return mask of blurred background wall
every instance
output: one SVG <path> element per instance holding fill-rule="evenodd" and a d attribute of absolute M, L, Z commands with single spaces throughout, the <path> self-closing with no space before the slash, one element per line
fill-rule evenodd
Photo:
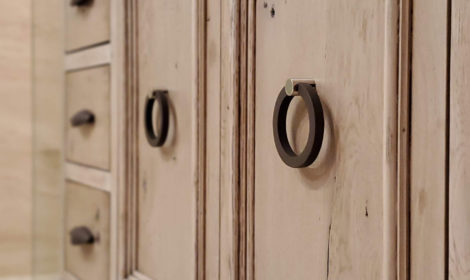
<path fill-rule="evenodd" d="M 62 204 L 63 190 L 63 149 L 64 137 L 63 133 L 64 99 L 64 17 L 64 4 L 70 0 L 32 0 L 32 31 L 33 35 L 32 44 L 33 61 L 32 72 L 33 86 L 32 90 L 33 124 L 33 221 L 33 265 L 32 267 L 34 280 L 45 280 L 58 279 L 62 268 L 63 212 Z"/>
<path fill-rule="evenodd" d="M 31 23 L 32 17 L 31 0 L 0 0 L 0 279 L 28 279 L 32 269 L 32 165 L 32 74 L 32 64 Z"/>
<path fill-rule="evenodd" d="M 0 0 L 0 280 L 47 279 L 58 279 L 62 262 L 62 190 L 63 102 L 63 10 L 64 0 Z"/>

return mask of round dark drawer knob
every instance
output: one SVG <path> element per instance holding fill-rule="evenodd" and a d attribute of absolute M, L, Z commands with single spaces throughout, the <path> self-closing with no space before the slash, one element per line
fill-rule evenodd
<path fill-rule="evenodd" d="M 168 91 L 164 90 L 156 90 L 152 92 L 151 96 L 147 97 L 145 103 L 145 110 L 144 121 L 146 136 L 148 142 L 151 146 L 158 147 L 162 146 L 165 142 L 168 134 L 169 126 L 169 112 Z M 152 114 L 155 101 L 158 102 L 160 108 L 158 113 L 156 117 L 158 131 L 155 132 L 153 123 L 152 119 L 153 113 Z"/>
<path fill-rule="evenodd" d="M 89 110 L 85 109 L 78 112 L 71 118 L 71 125 L 74 127 L 80 126 L 88 124 L 93 124 L 95 121 L 95 117 L 93 113 Z"/>
<path fill-rule="evenodd" d="M 95 238 L 91 231 L 88 227 L 83 226 L 79 226 L 72 229 L 70 233 L 72 246 L 73 245 L 81 245 L 92 244 L 95 242 Z"/>
<path fill-rule="evenodd" d="M 273 117 L 273 130 L 275 145 L 279 155 L 285 164 L 294 168 L 300 168 L 309 166 L 315 161 L 320 151 L 322 144 L 324 132 L 324 118 L 322 105 L 314 84 L 303 82 L 298 83 L 289 79 L 287 84 L 281 91 L 276 101 Z M 290 104 L 295 96 L 300 96 L 303 100 L 307 109 L 309 121 L 309 133 L 307 143 L 303 151 L 299 154 L 295 153 L 289 143 L 286 130 L 286 124 L 287 112 Z"/>

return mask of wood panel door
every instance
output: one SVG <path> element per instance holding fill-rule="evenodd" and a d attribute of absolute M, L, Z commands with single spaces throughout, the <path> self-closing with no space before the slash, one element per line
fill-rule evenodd
<path fill-rule="evenodd" d="M 136 46 L 138 108 L 136 125 L 138 131 L 137 150 L 137 175 L 135 207 L 135 230 L 134 251 L 132 273 L 136 279 L 194 279 L 196 272 L 196 209 L 197 173 L 197 109 L 197 49 L 195 1 L 176 0 L 178 1 L 132 1 L 135 10 Z M 169 106 L 169 127 L 168 136 L 162 147 L 151 146 L 147 140 L 144 122 L 144 112 L 147 99 L 154 90 L 166 90 Z M 158 111 L 162 109 L 156 104 L 152 118 L 154 129 L 159 126 Z"/>
<path fill-rule="evenodd" d="M 248 159 L 248 194 L 247 273 L 249 279 L 372 279 L 396 279 L 396 203 L 397 84 L 398 1 L 379 1 L 309 0 L 295 1 L 271 0 L 254 2 L 251 22 L 257 27 L 247 33 L 253 32 L 254 54 L 252 72 L 253 84 L 248 73 L 248 121 L 253 124 L 248 133 L 253 135 L 253 141 L 249 141 Z M 304 168 L 291 168 L 280 159 L 273 138 L 273 115 L 276 99 L 288 78 L 314 79 L 324 112 L 325 122 L 324 138 L 319 157 L 311 166 Z M 303 149 L 309 132 L 307 109 L 299 96 L 294 98 L 288 110 L 286 125 L 290 144 L 298 154 Z"/>

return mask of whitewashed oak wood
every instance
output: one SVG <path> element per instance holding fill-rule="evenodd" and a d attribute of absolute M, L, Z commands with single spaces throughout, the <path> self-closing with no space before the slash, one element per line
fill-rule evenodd
<path fill-rule="evenodd" d="M 196 2 L 179 1 L 137 1 L 137 26 L 138 34 L 137 43 L 139 102 L 138 136 L 139 146 L 138 156 L 139 176 L 137 188 L 137 235 L 136 254 L 137 259 L 136 270 L 151 279 L 190 279 L 196 276 L 196 195 L 198 170 L 197 165 L 197 79 Z M 168 96 L 170 103 L 170 134 L 164 147 L 160 148 L 151 147 L 146 140 L 143 123 L 143 111 L 145 99 L 154 89 L 165 89 L 169 91 Z"/>
<path fill-rule="evenodd" d="M 98 280 L 109 279 L 110 268 L 110 197 L 109 193 L 105 192 L 76 183 L 70 181 L 66 183 L 65 204 L 65 241 L 64 245 L 65 249 L 65 270 L 79 279 L 94 280 Z M 94 244 L 90 245 L 72 246 L 70 238 L 70 231 L 77 226 L 86 226 L 91 230 L 97 239 Z"/>
<path fill-rule="evenodd" d="M 80 71 L 68 72 L 66 75 L 66 118 L 65 122 L 66 130 L 66 159 L 73 162 L 90 166 L 106 170 L 110 169 L 111 154 L 110 139 L 110 66 L 102 66 Z M 95 119 L 93 124 L 76 127 L 71 126 L 70 120 L 75 114 L 83 109 L 87 109 L 94 113 Z"/>
<path fill-rule="evenodd" d="M 397 25 L 398 7 L 396 1 L 307 1 L 297 2 L 273 1 L 264 3 L 259 1 L 256 6 L 256 49 L 254 169 L 254 273 L 252 279 L 394 279 L 396 270 L 395 238 L 396 230 L 395 204 L 396 172 L 396 147 L 397 57 Z M 332 123 L 329 142 L 325 143 L 326 154 L 324 160 L 313 168 L 291 169 L 280 160 L 272 139 L 272 114 L 275 100 L 285 81 L 289 77 L 313 78 L 318 81 L 317 86 L 327 117 Z M 306 112 L 301 102 L 294 102 L 288 122 L 288 131 L 295 147 L 299 148 L 306 136 Z"/>
<path fill-rule="evenodd" d="M 450 132 L 449 155 L 449 237 L 448 245 L 449 249 L 449 279 L 456 280 L 470 279 L 470 191 L 469 187 L 470 179 L 469 171 L 470 141 L 470 91 L 470 2 L 459 0 L 452 1 L 451 26 L 450 91 Z"/>
<path fill-rule="evenodd" d="M 66 0 L 65 3 L 66 31 L 65 41 L 66 47 L 66 51 L 69 51 L 102 43 L 110 40 L 110 4 L 111 0 L 96 0 L 90 1 L 91 4 L 79 7 L 70 5 L 70 1 Z"/>
<path fill-rule="evenodd" d="M 447 1 L 433 0 L 414 0 L 413 11 L 412 63 L 412 71 L 411 142 L 410 155 L 411 159 L 410 172 L 410 275 L 411 279 L 445 279 L 446 249 L 446 126 L 447 62 Z"/>
<path fill-rule="evenodd" d="M 240 1 L 234 0 L 229 1 L 221 1 L 220 8 L 221 31 L 220 36 L 220 52 L 221 57 L 220 64 L 220 108 L 221 112 L 220 119 L 220 191 L 219 198 L 220 202 L 220 220 L 219 275 L 220 279 L 238 279 L 239 275 L 238 259 L 239 223 L 239 135 L 240 126 L 239 117 L 240 96 L 239 91 L 239 31 Z"/>

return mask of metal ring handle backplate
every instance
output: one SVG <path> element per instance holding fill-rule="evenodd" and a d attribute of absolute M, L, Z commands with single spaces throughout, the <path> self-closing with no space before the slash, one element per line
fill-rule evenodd
<path fill-rule="evenodd" d="M 286 128 L 286 121 L 288 108 L 294 96 L 287 95 L 285 87 L 282 89 L 276 101 L 273 118 L 273 131 L 276 148 L 283 162 L 289 166 L 295 168 L 300 168 L 310 166 L 316 159 L 320 151 L 322 145 L 324 132 L 324 118 L 322 105 L 315 86 L 304 83 L 296 84 L 295 90 L 305 103 L 307 109 L 309 121 L 309 133 L 307 143 L 303 151 L 299 154 L 294 152 L 288 140 Z"/>
<path fill-rule="evenodd" d="M 148 142 L 151 146 L 158 147 L 162 146 L 164 144 L 168 134 L 169 126 L 169 114 L 168 91 L 164 90 L 156 90 L 152 92 L 152 95 L 147 97 L 145 103 L 145 114 L 144 118 L 145 126 L 146 137 Z M 152 119 L 153 115 L 153 108 L 156 100 L 159 104 L 160 110 L 156 117 L 157 123 L 158 132 L 155 133 Z"/>

